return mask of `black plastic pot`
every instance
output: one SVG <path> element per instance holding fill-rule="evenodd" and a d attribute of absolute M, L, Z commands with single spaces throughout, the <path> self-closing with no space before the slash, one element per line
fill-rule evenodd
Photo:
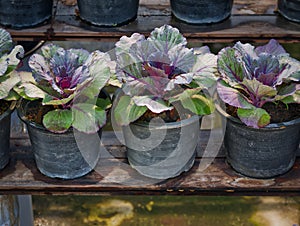
<path fill-rule="evenodd" d="M 11 118 L 11 114 L 14 108 L 16 103 L 14 102 L 12 102 L 9 109 L 1 115 L 0 116 L 0 169 L 2 169 L 8 164 L 9 160 L 10 140 L 10 132 Z"/>
<path fill-rule="evenodd" d="M 80 177 L 92 171 L 96 165 L 98 161 L 100 153 L 100 142 L 101 130 L 96 134 L 86 134 L 71 130 L 61 134 L 53 133 L 47 130 L 42 126 L 27 120 L 24 116 L 27 110 L 34 102 L 23 101 L 18 109 L 18 115 L 26 124 L 29 135 L 36 164 L 41 173 L 49 177 L 67 179 L 72 179 Z M 89 139 L 93 135 L 97 137 L 94 139 Z"/>
<path fill-rule="evenodd" d="M 196 154 L 195 151 L 197 145 L 200 125 L 199 125 L 199 116 L 194 116 L 180 122 L 166 123 L 163 125 L 158 125 L 146 123 L 131 123 L 129 126 L 123 127 L 123 132 L 127 150 L 127 157 L 130 165 L 143 175 L 151 178 L 162 179 L 168 179 L 177 176 L 183 172 L 188 171 L 193 166 Z"/>
<path fill-rule="evenodd" d="M 216 23 L 224 20 L 230 16 L 233 3 L 233 0 L 170 0 L 172 13 L 178 19 L 188 23 L 195 24 L 201 24 Z"/>
<path fill-rule="evenodd" d="M 300 22 L 300 0 L 278 0 L 278 9 L 279 13 L 287 19 L 292 21 L 299 22 Z"/>
<path fill-rule="evenodd" d="M 283 174 L 289 171 L 292 167 L 294 163 L 300 140 L 300 118 L 296 120 L 290 121 L 285 123 L 271 124 L 266 127 L 257 129 L 245 126 L 241 121 L 229 115 L 217 107 L 219 111 L 227 118 L 226 128 L 224 141 L 224 145 L 226 149 L 227 161 L 236 171 L 246 176 L 256 178 L 272 178 Z"/>
<path fill-rule="evenodd" d="M 77 0 L 78 5 L 79 9 L 80 18 L 94 25 L 101 26 L 115 26 L 125 24 L 129 22 L 134 20 L 137 16 L 138 7 L 139 3 L 139 0 L 96 0 L 98 1 L 90 0 Z"/>
<path fill-rule="evenodd" d="M 19 28 L 32 27 L 40 24 L 51 18 L 52 12 L 53 0 L 0 0 L 0 24 L 14 28 Z"/>

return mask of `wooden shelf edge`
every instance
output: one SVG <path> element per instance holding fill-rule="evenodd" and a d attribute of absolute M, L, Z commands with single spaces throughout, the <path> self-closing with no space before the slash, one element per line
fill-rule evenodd
<path fill-rule="evenodd" d="M 155 180 L 142 176 L 129 166 L 124 157 L 115 157 L 107 155 L 102 155 L 96 169 L 87 175 L 77 179 L 70 180 L 52 179 L 41 174 L 36 167 L 28 138 L 12 139 L 12 145 L 11 160 L 8 166 L 0 171 L 0 194 L 47 194 L 58 195 L 75 194 L 82 195 L 86 194 L 105 195 L 224 195 L 228 196 L 255 195 L 289 195 L 291 196 L 300 195 L 300 158 L 298 157 L 293 168 L 287 174 L 271 179 L 254 179 L 248 178 L 237 173 L 227 164 L 224 157 L 208 158 L 197 158 L 194 165 L 190 171 L 184 173 L 177 177 L 166 180 Z M 114 149 L 120 149 L 120 145 L 115 146 L 107 145 L 106 147 L 109 152 Z"/>

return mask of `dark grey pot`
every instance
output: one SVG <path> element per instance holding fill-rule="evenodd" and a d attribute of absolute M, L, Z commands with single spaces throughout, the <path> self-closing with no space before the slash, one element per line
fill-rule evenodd
<path fill-rule="evenodd" d="M 8 164 L 9 160 L 10 140 L 10 132 L 11 118 L 11 114 L 15 106 L 16 102 L 12 102 L 9 109 L 1 115 L 0 116 L 0 169 L 2 169 Z"/>
<path fill-rule="evenodd" d="M 171 6 L 172 14 L 177 18 L 185 22 L 193 24 L 201 24 L 216 23 L 224 20 L 230 16 L 233 3 L 233 0 L 170 0 Z"/>
<path fill-rule="evenodd" d="M 18 199 L 16 195 L 0 195 L 0 225 L 3 226 L 19 226 L 20 224 L 19 204 Z"/>
<path fill-rule="evenodd" d="M 300 140 L 300 118 L 296 120 L 290 121 L 285 123 L 271 124 L 264 128 L 257 129 L 245 126 L 241 121 L 223 112 L 221 113 L 227 117 L 226 129 L 225 133 L 224 144 L 226 149 L 227 161 L 236 171 L 246 176 L 256 178 L 272 178 L 283 174 L 289 171 L 292 167 L 294 163 Z"/>
<path fill-rule="evenodd" d="M 279 13 L 287 19 L 288 19 L 295 22 L 300 22 L 300 0 L 278 0 L 278 9 Z"/>
<path fill-rule="evenodd" d="M 40 24 L 51 18 L 52 12 L 53 0 L 0 0 L 0 24 L 14 28 L 19 28 L 32 27 Z"/>
<path fill-rule="evenodd" d="M 98 135 L 101 135 L 101 131 L 98 133 L 96 139 L 90 139 L 91 134 L 86 134 L 78 132 L 75 137 L 75 131 L 70 130 L 65 133 L 59 134 L 50 132 L 40 125 L 29 121 L 24 118 L 26 110 L 31 102 L 25 101 L 23 100 L 21 105 L 18 109 L 18 115 L 26 124 L 34 155 L 36 164 L 40 172 L 47 176 L 52 178 L 71 179 L 77 178 L 85 175 L 92 171 L 98 162 L 100 153 L 100 139 Z M 80 141 L 76 140 L 79 136 Z M 76 142 L 83 142 L 83 144 L 78 143 Z M 84 151 L 83 149 L 78 147 L 84 147 Z"/>
<path fill-rule="evenodd" d="M 165 179 L 171 178 L 177 176 L 183 172 L 188 171 L 193 166 L 196 154 L 195 151 L 197 145 L 200 125 L 198 116 L 194 116 L 188 119 L 180 121 L 182 122 L 167 123 L 163 125 L 132 123 L 129 126 L 123 127 L 123 132 L 127 149 L 127 157 L 130 164 L 135 169 L 141 174 L 150 178 Z"/>
<path fill-rule="evenodd" d="M 78 5 L 79 9 L 80 18 L 94 25 L 101 26 L 115 26 L 125 24 L 133 20 L 137 17 L 138 6 L 139 4 L 139 0 L 96 0 L 98 1 L 90 0 L 77 0 Z"/>

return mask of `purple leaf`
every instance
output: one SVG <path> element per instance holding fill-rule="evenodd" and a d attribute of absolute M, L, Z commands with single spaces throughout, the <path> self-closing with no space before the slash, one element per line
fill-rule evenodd
<path fill-rule="evenodd" d="M 284 48 L 274 39 L 271 39 L 267 44 L 262 46 L 258 46 L 255 50 L 255 52 L 259 55 L 261 53 L 266 53 L 274 55 L 277 55 L 286 54 L 286 52 Z"/>

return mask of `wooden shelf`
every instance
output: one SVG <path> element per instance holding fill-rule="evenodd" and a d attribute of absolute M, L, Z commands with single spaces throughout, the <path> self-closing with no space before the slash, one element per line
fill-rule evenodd
<path fill-rule="evenodd" d="M 102 150 L 100 160 L 96 170 L 83 177 L 72 180 L 65 180 L 48 178 L 40 173 L 35 165 L 28 138 L 13 138 L 11 143 L 12 157 L 8 166 L 0 172 L 0 194 L 83 194 L 112 195 L 210 195 L 300 195 L 300 158 L 298 158 L 292 170 L 286 174 L 275 179 L 267 179 L 263 180 L 247 178 L 233 171 L 222 156 L 222 152 L 214 160 L 210 158 L 197 158 L 193 167 L 190 171 L 179 176 L 168 180 L 156 180 L 147 178 L 139 174 L 129 166 L 124 157 L 124 153 L 125 147 L 118 143 L 112 132 L 104 132 L 103 137 L 104 146 L 107 152 Z M 209 131 L 201 131 L 198 148 L 197 146 L 198 155 L 201 155 L 206 146 L 206 142 L 209 136 Z M 201 161 L 205 161 L 212 162 L 205 170 Z M 215 145 L 220 146 L 216 142 Z"/>
<path fill-rule="evenodd" d="M 128 194 L 143 195 L 193 195 L 300 195 L 300 157 L 298 157 L 292 170 L 286 174 L 275 179 L 260 180 L 247 178 L 234 172 L 226 162 L 222 154 L 222 147 L 217 158 L 202 157 L 209 137 L 209 131 L 201 131 L 198 148 L 198 156 L 194 165 L 190 171 L 172 179 L 161 181 L 148 179 L 140 175 L 128 165 L 124 156 L 125 147 L 118 142 L 110 131 L 103 134 L 104 146 L 108 152 L 102 153 L 101 159 L 96 170 L 81 178 L 72 180 L 51 179 L 41 174 L 36 167 L 28 137 L 14 137 L 11 141 L 11 160 L 8 166 L 0 172 L 0 194 L 93 194 L 102 195 L 119 194 L 124 195 Z M 57 8 L 57 14 L 52 25 L 49 23 L 33 28 L 17 30 L 6 28 L 11 34 L 15 41 L 61 40 L 66 41 L 104 41 L 111 42 L 116 41 L 122 36 L 138 32 L 147 35 L 155 28 L 167 24 L 177 27 L 189 41 L 209 43 L 220 42 L 234 42 L 238 40 L 250 42 L 265 42 L 272 38 L 285 43 L 300 42 L 300 24 L 294 23 L 285 19 L 276 12 L 277 0 L 266 0 L 262 1 L 252 0 L 235 0 L 231 17 L 223 22 L 212 25 L 191 25 L 180 22 L 172 17 L 168 0 L 141 0 L 137 19 L 127 25 L 109 28 L 104 28 L 93 26 L 81 21 L 75 14 L 77 6 L 65 6 L 60 2 Z M 212 162 L 205 170 L 202 166 L 205 161 Z M 221 148 L 221 142 L 217 141 L 218 142 L 211 144 Z M 155 4 L 159 2 L 163 4 Z"/>
<path fill-rule="evenodd" d="M 12 36 L 17 41 L 56 40 L 60 40 L 103 41 L 116 41 L 123 35 L 130 35 L 135 32 L 142 33 L 148 35 L 155 27 L 159 27 L 165 24 L 169 24 L 178 28 L 189 41 L 202 42 L 234 42 L 238 40 L 242 41 L 257 42 L 264 42 L 269 39 L 274 38 L 282 42 L 300 42 L 300 24 L 294 23 L 287 20 L 275 12 L 276 0 L 269 0 L 258 3 L 253 0 L 246 1 L 240 0 L 236 0 L 234 4 L 231 17 L 223 22 L 211 25 L 192 25 L 180 22 L 175 19 L 171 15 L 170 5 L 165 5 L 150 5 L 144 2 L 139 8 L 138 18 L 134 21 L 124 26 L 108 28 L 98 27 L 90 25 L 82 21 L 75 14 L 77 6 L 66 6 L 60 3 L 57 8 L 57 14 L 54 21 L 52 29 L 50 23 L 34 28 L 18 30 L 8 29 Z"/>

